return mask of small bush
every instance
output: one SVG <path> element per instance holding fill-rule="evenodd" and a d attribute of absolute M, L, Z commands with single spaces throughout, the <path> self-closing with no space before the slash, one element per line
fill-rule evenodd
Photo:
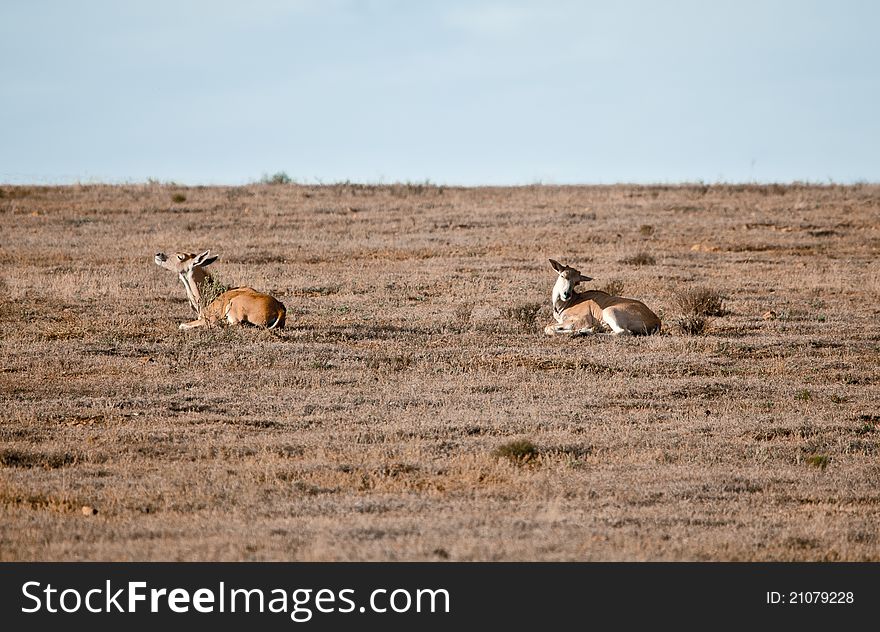
<path fill-rule="evenodd" d="M 493 452 L 493 456 L 500 458 L 506 458 L 518 464 L 522 464 L 530 462 L 538 456 L 538 448 L 529 440 L 522 439 L 512 441 L 498 446 Z"/>
<path fill-rule="evenodd" d="M 686 335 L 699 335 L 706 332 L 712 319 L 709 317 L 722 316 L 727 313 L 724 308 L 724 296 L 715 290 L 700 286 L 680 290 L 674 295 L 673 300 L 676 309 L 680 315 L 676 323 L 677 328 Z"/>
<path fill-rule="evenodd" d="M 375 355 L 368 358 L 366 362 L 367 367 L 374 370 L 389 370 L 395 372 L 399 372 L 407 370 L 415 363 L 412 354 L 404 353 L 406 354 L 379 355 Z"/>
<path fill-rule="evenodd" d="M 646 237 L 651 236 L 654 232 L 654 227 L 650 225 L 644 224 L 646 225 L 641 225 L 639 230 L 640 234 Z"/>
<path fill-rule="evenodd" d="M 229 290 L 229 287 L 223 283 L 215 276 L 207 276 L 200 289 L 199 311 L 201 313 L 215 300 L 224 293 Z"/>
<path fill-rule="evenodd" d="M 435 191 L 439 194 L 443 194 L 443 188 L 433 184 L 427 179 L 422 182 L 414 182 L 408 181 L 404 183 L 400 183 L 392 184 L 389 190 L 390 194 L 396 197 L 403 197 L 411 195 L 416 196 L 420 196 Z"/>
<path fill-rule="evenodd" d="M 176 193 L 171 196 L 171 198 L 172 202 L 177 203 L 181 203 L 186 202 L 187 198 L 185 194 L 181 193 Z"/>
<path fill-rule="evenodd" d="M 297 293 L 298 295 L 312 297 L 327 296 L 339 293 L 340 289 L 339 285 L 329 285 L 325 286 L 310 286 L 301 288 Z"/>
<path fill-rule="evenodd" d="M 674 303 L 682 315 L 687 316 L 722 316 L 727 313 L 724 308 L 725 297 L 719 292 L 703 286 L 696 286 L 681 290 L 674 296 Z"/>
<path fill-rule="evenodd" d="M 610 295 L 615 296 L 620 296 L 623 294 L 625 286 L 623 281 L 619 279 L 612 279 L 606 283 L 603 287 L 599 288 L 599 290 L 605 292 Z"/>
<path fill-rule="evenodd" d="M 655 257 L 646 251 L 639 251 L 631 256 L 623 259 L 619 262 L 629 265 L 640 266 L 655 265 L 656 261 Z"/>
<path fill-rule="evenodd" d="M 700 335 L 707 332 L 710 320 L 702 316 L 690 314 L 692 315 L 682 316 L 676 320 L 675 325 L 680 332 L 686 335 Z"/>
<path fill-rule="evenodd" d="M 537 314 L 541 307 L 541 304 L 536 302 L 528 302 L 506 307 L 501 310 L 504 317 L 519 324 L 524 330 L 529 331 L 534 330 Z"/>
<path fill-rule="evenodd" d="M 472 306 L 467 303 L 459 303 L 453 311 L 448 324 L 449 328 L 457 332 L 463 332 L 467 330 L 470 325 L 472 316 Z"/>
<path fill-rule="evenodd" d="M 831 459 L 826 455 L 811 455 L 805 459 L 806 463 L 814 467 L 824 470 L 829 464 Z"/>
<path fill-rule="evenodd" d="M 266 174 L 265 173 L 261 179 L 261 184 L 276 185 L 282 185 L 291 184 L 293 181 L 291 177 L 284 171 L 280 171 L 270 175 Z"/>

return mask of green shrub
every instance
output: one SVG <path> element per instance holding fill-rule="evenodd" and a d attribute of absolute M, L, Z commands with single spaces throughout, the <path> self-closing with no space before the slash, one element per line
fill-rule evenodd
<path fill-rule="evenodd" d="M 493 456 L 500 458 L 506 458 L 516 463 L 521 464 L 529 462 L 538 457 L 538 449 L 531 441 L 524 439 L 512 441 L 498 446 L 493 452 Z"/>
<path fill-rule="evenodd" d="M 265 173 L 261 179 L 261 184 L 276 185 L 284 185 L 293 183 L 292 179 L 285 171 L 280 171 L 270 175 L 266 174 Z"/>
<path fill-rule="evenodd" d="M 814 467 L 824 470 L 829 464 L 831 460 L 829 456 L 816 454 L 810 456 L 805 459 L 806 463 Z"/>
<path fill-rule="evenodd" d="M 207 276 L 200 288 L 199 310 L 200 314 L 204 312 L 205 308 L 209 305 L 221 295 L 230 289 L 215 276 Z"/>

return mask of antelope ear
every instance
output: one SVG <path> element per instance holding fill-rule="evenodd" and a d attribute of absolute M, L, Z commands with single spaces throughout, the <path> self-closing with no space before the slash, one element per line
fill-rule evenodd
<path fill-rule="evenodd" d="M 580 275 L 579 282 L 578 280 L 579 283 L 582 282 L 592 281 L 593 279 L 594 278 L 583 275 Z"/>
<path fill-rule="evenodd" d="M 218 259 L 218 255 L 210 256 L 210 249 L 201 253 L 194 258 L 192 266 L 195 267 L 204 267 L 210 265 Z"/>
<path fill-rule="evenodd" d="M 565 266 L 557 261 L 553 259 L 549 259 L 550 264 L 557 273 L 561 273 L 565 268 Z"/>

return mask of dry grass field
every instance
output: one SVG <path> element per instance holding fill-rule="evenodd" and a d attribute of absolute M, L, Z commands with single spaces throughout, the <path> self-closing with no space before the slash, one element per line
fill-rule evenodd
<path fill-rule="evenodd" d="M 126 186 L 0 187 L 0 560 L 880 560 L 880 266 L 880 186 L 661 186 L 450 188 L 425 185 L 266 185 L 196 188 L 151 184 Z M 287 328 L 279 333 L 243 327 L 177 331 L 192 315 L 180 282 L 153 263 L 153 252 L 207 249 L 221 255 L 211 270 L 225 282 L 271 292 L 288 306 Z M 550 320 L 551 257 L 577 267 L 602 286 L 642 300 L 662 316 L 665 331 L 653 337 L 546 337 L 541 330 Z M 725 302 L 707 317 L 681 306 L 698 286 Z"/>

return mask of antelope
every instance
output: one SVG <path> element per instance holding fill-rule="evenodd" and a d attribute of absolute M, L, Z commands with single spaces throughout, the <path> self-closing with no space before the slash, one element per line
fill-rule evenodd
<path fill-rule="evenodd" d="M 184 286 L 191 306 L 197 315 L 197 320 L 179 324 L 180 330 L 217 324 L 243 325 L 249 324 L 270 329 L 283 328 L 285 324 L 286 310 L 283 304 L 271 296 L 248 287 L 233 288 L 223 293 L 207 305 L 203 305 L 202 293 L 213 281 L 212 276 L 203 269 L 219 258 L 208 250 L 198 254 L 186 253 L 176 253 L 169 256 L 161 252 L 155 254 L 154 262 L 161 267 L 177 274 Z"/>
<path fill-rule="evenodd" d="M 594 290 L 583 292 L 575 292 L 574 287 L 579 283 L 593 280 L 576 269 L 551 259 L 550 263 L 558 277 L 552 291 L 553 314 L 556 322 L 546 326 L 544 330 L 547 335 L 564 334 L 588 334 L 606 326 L 616 335 L 645 335 L 660 332 L 661 321 L 646 305 L 637 300 L 613 296 L 605 292 Z"/>

